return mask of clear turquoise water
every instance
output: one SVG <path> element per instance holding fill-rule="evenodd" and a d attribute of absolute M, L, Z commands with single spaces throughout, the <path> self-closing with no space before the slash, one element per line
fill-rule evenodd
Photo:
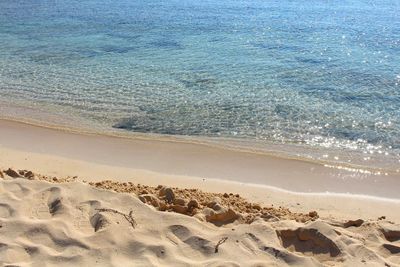
<path fill-rule="evenodd" d="M 29 108 L 50 106 L 64 113 L 71 111 L 92 122 L 123 131 L 175 135 L 225 137 L 262 142 L 301 144 L 305 146 L 330 148 L 351 152 L 367 161 L 371 155 L 381 155 L 383 160 L 395 165 L 400 163 L 400 1 L 388 0 L 356 0 L 352 1 L 334 0 L 281 1 L 235 0 L 203 1 L 68 0 L 1 0 L 0 6 L 0 100 L 4 103 L 23 103 Z"/>

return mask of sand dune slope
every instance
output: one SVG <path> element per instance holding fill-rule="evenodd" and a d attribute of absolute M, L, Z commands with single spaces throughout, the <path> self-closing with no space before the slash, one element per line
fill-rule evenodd
<path fill-rule="evenodd" d="M 55 184 L 42 181 L 10 178 L 0 180 L 0 265 L 29 266 L 232 266 L 398 266 L 400 262 L 400 226 L 389 222 L 364 222 L 360 227 L 358 222 L 348 222 L 347 226 L 340 222 L 334 222 L 321 219 L 306 223 L 300 223 L 293 220 L 284 220 L 269 222 L 259 219 L 250 224 L 237 223 L 218 227 L 210 223 L 202 222 L 195 218 L 171 212 L 161 212 L 143 203 L 133 194 L 119 193 L 95 188 L 79 182 Z M 226 237 L 229 239 L 220 245 L 217 254 L 215 250 L 218 241 Z M 115 213 L 107 209 L 115 210 L 121 213 Z"/>

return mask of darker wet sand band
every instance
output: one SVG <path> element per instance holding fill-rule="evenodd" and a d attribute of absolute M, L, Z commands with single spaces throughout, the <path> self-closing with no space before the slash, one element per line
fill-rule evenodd
<path fill-rule="evenodd" d="M 289 159 L 284 159 L 266 155 L 219 148 L 199 144 L 171 142 L 158 140 L 139 140 L 97 135 L 89 135 L 73 133 L 15 122 L 0 120 L 0 145 L 7 148 L 36 153 L 48 154 L 95 163 L 144 170 L 172 175 L 180 175 L 204 178 L 218 179 L 274 187 L 294 192 L 315 193 L 347 193 L 393 199 L 399 199 L 400 174 L 379 175 L 326 167 L 319 164 Z"/>

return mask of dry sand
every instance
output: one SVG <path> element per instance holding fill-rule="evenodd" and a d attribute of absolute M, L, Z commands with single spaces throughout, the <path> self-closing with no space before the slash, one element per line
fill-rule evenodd
<path fill-rule="evenodd" d="M 284 266 L 288 265 L 307 266 L 400 266 L 400 204 L 398 175 L 378 176 L 356 174 L 342 170 L 333 170 L 316 164 L 191 144 L 143 140 L 129 140 L 120 138 L 74 134 L 12 122 L 0 121 L 0 252 L 0 266 L 72 266 Z M 215 253 L 219 241 L 223 242 Z M 326 194 L 327 189 L 336 193 Z"/>
<path fill-rule="evenodd" d="M 0 262 L 5 266 L 153 266 L 356 266 L 398 266 L 400 262 L 400 225 L 383 219 L 379 221 L 366 221 L 362 220 L 346 221 L 318 218 L 317 213 L 295 214 L 284 208 L 263 207 L 262 205 L 252 204 L 234 194 L 220 195 L 220 199 L 213 199 L 216 195 L 191 189 L 187 190 L 172 189 L 175 194 L 175 203 L 179 196 L 188 196 L 192 201 L 197 200 L 199 206 L 184 214 L 170 212 L 176 204 L 166 204 L 168 200 L 159 193 L 166 188 L 154 188 L 110 181 L 94 183 L 90 185 L 74 181 L 77 178 L 60 178 L 41 176 L 27 171 L 15 172 L 6 169 L 0 184 Z M 253 219 L 248 221 L 238 218 L 218 226 L 221 218 L 210 216 L 210 209 L 216 213 L 223 208 L 226 214 L 227 199 L 237 199 L 240 205 L 232 205 L 231 209 L 240 210 L 241 205 L 248 210 L 242 210 L 243 214 L 254 214 Z M 158 202 L 170 206 L 159 211 L 152 205 L 144 204 L 134 192 L 144 201 L 145 196 L 153 196 Z M 210 208 L 204 206 L 214 201 L 220 201 L 220 207 L 216 208 L 217 203 L 212 203 Z M 117 190 L 131 193 L 113 192 Z"/>

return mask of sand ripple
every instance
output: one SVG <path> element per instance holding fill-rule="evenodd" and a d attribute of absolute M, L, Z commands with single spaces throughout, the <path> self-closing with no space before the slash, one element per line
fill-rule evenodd
<path fill-rule="evenodd" d="M 349 266 L 396 266 L 400 264 L 400 225 L 383 220 L 377 221 L 365 221 L 361 220 L 340 222 L 316 217 L 309 214 L 297 214 L 283 208 L 262 207 L 231 194 L 211 195 L 220 198 L 211 208 L 207 206 L 212 200 L 206 201 L 207 193 L 191 189 L 174 189 L 175 199 L 188 195 L 188 199 L 196 200 L 198 204 L 187 215 L 176 212 L 170 207 L 160 211 L 158 206 L 143 203 L 136 195 L 153 193 L 161 204 L 162 198 L 157 193 L 162 189 L 128 184 L 122 185 L 109 181 L 93 186 L 79 182 L 73 182 L 74 178 L 62 179 L 58 178 L 51 183 L 45 180 L 44 176 L 25 177 L 21 171 L 17 179 L 3 174 L 4 179 L 0 179 L 0 265 L 35 266 L 92 266 Z M 202 214 L 205 209 L 214 209 L 217 204 L 223 209 L 228 204 L 241 218 L 217 227 L 197 214 Z M 225 242 L 221 243 L 216 254 L 216 247 L 219 241 L 226 238 Z M 270 213 L 273 218 L 261 215 Z M 117 190 L 117 185 L 125 189 Z M 232 204 L 235 200 L 241 205 Z M 129 221 L 130 215 L 135 224 Z M 250 214 L 252 219 L 246 219 Z"/>

